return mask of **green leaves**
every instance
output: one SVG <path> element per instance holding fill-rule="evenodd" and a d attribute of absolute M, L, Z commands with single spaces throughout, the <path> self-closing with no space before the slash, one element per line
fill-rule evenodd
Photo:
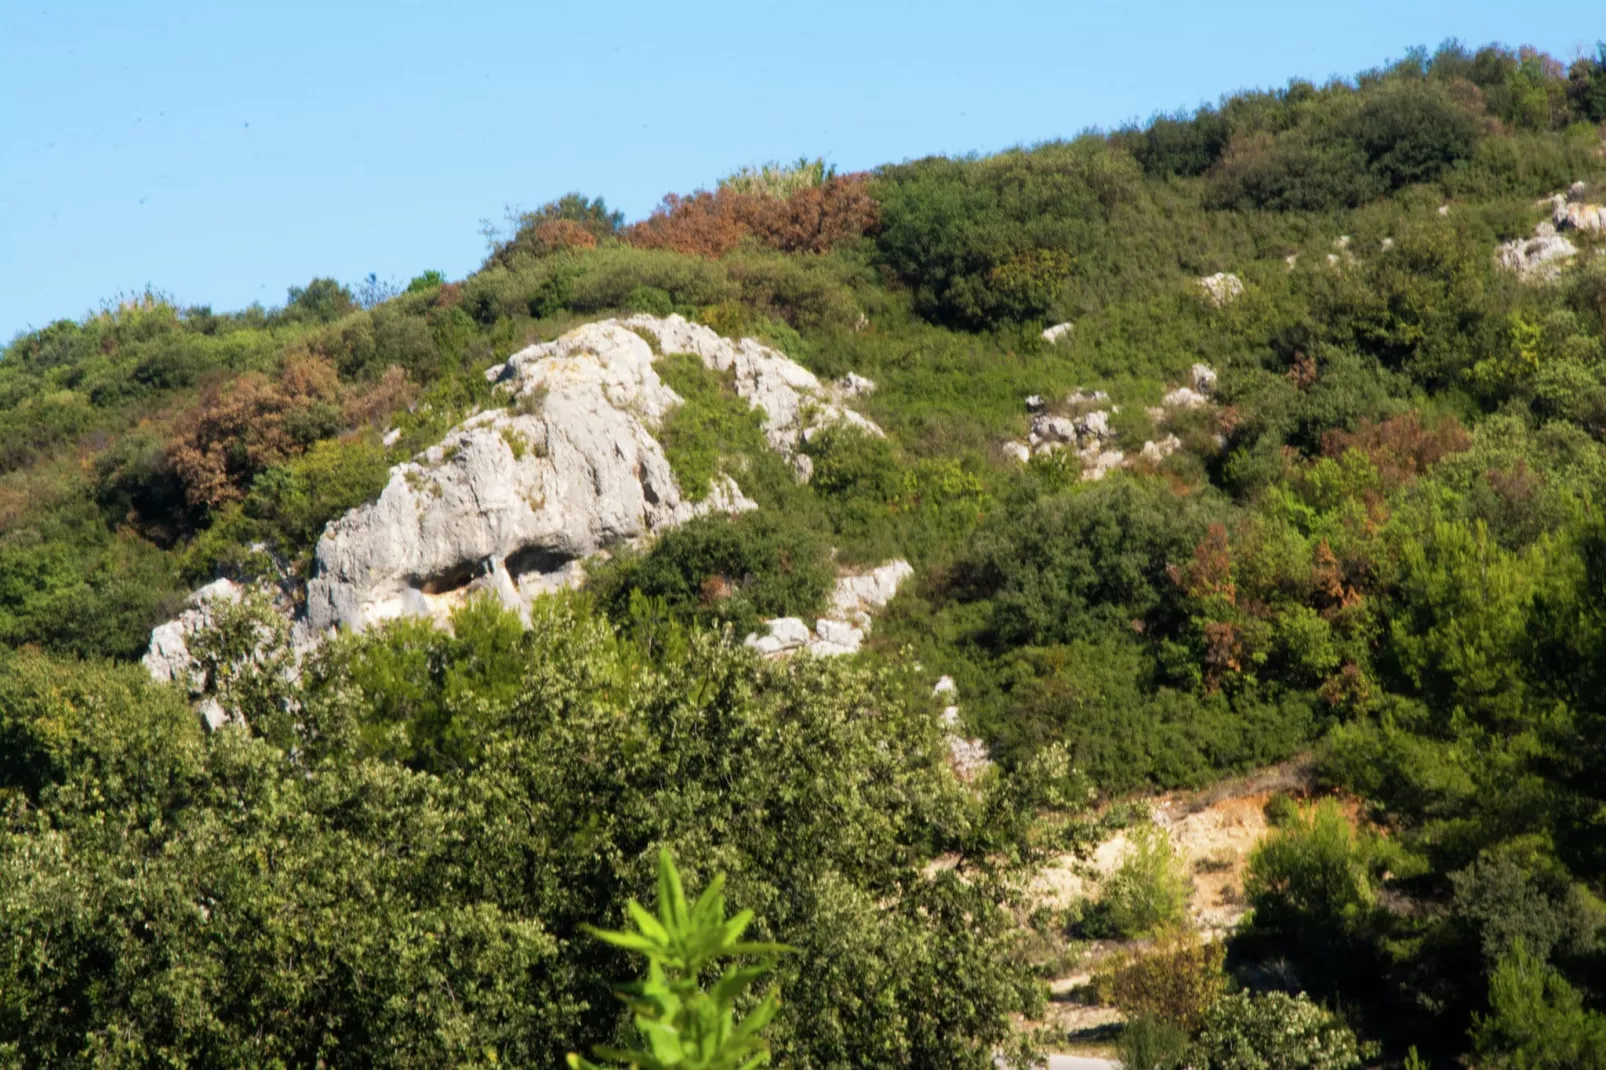
<path fill-rule="evenodd" d="M 754 919 L 750 909 L 725 917 L 724 875 L 717 876 L 690 907 L 681 879 L 667 846 L 659 852 L 657 916 L 632 899 L 626 908 L 637 929 L 633 932 L 600 930 L 587 926 L 587 931 L 608 944 L 645 955 L 648 961 L 647 978 L 616 990 L 634 1013 L 634 1024 L 644 1047 L 632 1049 L 597 1046 L 596 1056 L 613 1064 L 644 1070 L 744 1070 L 769 1063 L 769 1045 L 758 1036 L 779 1008 L 779 993 L 773 987 L 743 1019 L 737 1021 L 734 1008 L 750 987 L 770 973 L 770 962 L 727 968 L 710 991 L 702 988 L 699 980 L 704 970 L 722 960 L 741 956 L 777 954 L 795 950 L 782 944 L 742 942 L 741 937 Z M 597 1067 L 571 1052 L 567 1064 L 576 1070 Z"/>

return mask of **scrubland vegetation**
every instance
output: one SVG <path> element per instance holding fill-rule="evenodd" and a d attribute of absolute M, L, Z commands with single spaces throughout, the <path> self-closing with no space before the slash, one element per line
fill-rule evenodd
<path fill-rule="evenodd" d="M 1529 233 L 1574 181 L 1606 201 L 1606 51 L 1565 64 L 1539 53 L 1447 46 L 1341 82 L 1238 94 L 1209 109 L 984 157 L 929 158 L 841 176 L 820 164 L 749 170 L 632 222 L 579 193 L 519 216 L 466 280 L 426 272 L 393 297 L 313 279 L 278 309 L 220 313 L 143 294 L 16 338 L 0 357 L 0 1058 L 16 1066 L 558 1066 L 567 1053 L 632 1042 L 631 1011 L 610 994 L 637 966 L 581 926 L 625 927 L 627 900 L 651 900 L 664 845 L 695 887 L 726 873 L 725 898 L 755 913 L 751 937 L 793 947 L 770 966 L 784 996 L 765 1034 L 781 1067 L 983 1067 L 1030 1041 L 1013 1024 L 1041 1011 L 1042 986 L 1022 948 L 1025 876 L 1042 855 L 1085 842 L 1100 803 L 1312 755 L 1322 787 L 1350 801 L 1289 808 L 1248 869 L 1249 917 L 1218 954 L 1176 932 L 1178 877 L 1152 842 L 1099 910 L 1112 934 L 1155 936 L 1166 970 L 1135 960 L 1101 982 L 1128 1015 L 1128 1066 L 1295 1066 L 1606 1066 L 1606 516 L 1606 239 L 1573 232 L 1579 253 L 1553 283 L 1524 282 L 1494 265 L 1493 245 Z M 662 428 L 664 448 L 691 498 L 729 475 L 761 509 L 699 520 L 593 569 L 586 590 L 539 605 L 531 628 L 487 604 L 461 610 L 451 633 L 408 622 L 335 641 L 293 674 L 282 656 L 251 656 L 266 626 L 246 608 L 215 635 L 231 728 L 208 734 L 183 697 L 131 664 L 189 589 L 222 574 L 294 587 L 326 522 L 379 493 L 387 472 L 492 397 L 483 369 L 588 319 L 625 311 L 677 314 L 773 345 L 826 379 L 856 371 L 879 388 L 854 402 L 888 437 L 838 430 L 811 440 L 812 482 L 798 485 L 726 382 L 670 354 L 656 366 L 686 401 Z M 1107 390 L 1123 442 L 1158 436 L 1151 408 L 1200 361 L 1220 372 L 1215 404 L 1166 417 L 1183 450 L 1089 483 L 1059 455 L 1013 464 L 998 447 L 1026 429 L 1025 396 Z M 896 557 L 917 568 L 856 659 L 765 663 L 739 644 L 761 618 L 818 610 L 836 570 Z M 931 682 L 955 677 L 967 728 L 990 744 L 997 766 L 972 786 L 950 774 Z M 1211 302 L 1195 280 L 1222 270 L 1244 281 L 1238 300 Z"/>

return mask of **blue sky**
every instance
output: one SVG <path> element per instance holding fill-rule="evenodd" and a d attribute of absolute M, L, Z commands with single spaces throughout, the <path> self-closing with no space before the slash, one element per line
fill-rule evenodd
<path fill-rule="evenodd" d="M 1001 149 L 1213 100 L 1233 89 L 1349 74 L 1445 38 L 1533 44 L 1568 59 L 1606 30 L 1510 0 L 1150 3 L 951 2 L 708 2 L 439 3 L 283 0 L 273 4 L 0 0 L 0 339 L 151 285 L 182 303 L 225 309 L 282 303 L 286 287 L 323 274 L 354 282 L 370 273 L 403 281 L 428 267 L 461 277 L 483 258 L 480 221 L 578 189 L 640 217 L 666 192 L 704 187 L 743 164 L 821 154 L 846 171 L 933 153 Z"/>

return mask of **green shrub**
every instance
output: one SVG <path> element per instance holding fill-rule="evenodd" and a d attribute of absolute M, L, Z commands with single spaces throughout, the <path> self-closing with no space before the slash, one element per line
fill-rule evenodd
<path fill-rule="evenodd" d="M 1122 1027 L 1117 1046 L 1119 1063 L 1123 1070 L 1177 1070 L 1186 1065 L 1189 1048 L 1187 1034 L 1173 1025 L 1153 1018 L 1139 1017 L 1130 1019 Z"/>
<path fill-rule="evenodd" d="M 1147 936 L 1163 928 L 1177 925 L 1185 919 L 1187 900 L 1191 890 L 1188 879 L 1181 869 L 1168 833 L 1152 825 L 1140 825 L 1128 832 L 1129 849 L 1118 868 L 1103 882 L 1099 907 L 1117 934 L 1127 938 Z"/>
<path fill-rule="evenodd" d="M 819 535 L 782 516 L 763 510 L 734 517 L 704 516 L 663 534 L 644 555 L 622 555 L 593 572 L 589 587 L 616 622 L 628 619 L 633 591 L 648 599 L 662 599 L 676 619 L 731 626 L 738 637 L 758 628 L 763 618 L 798 616 L 810 621 L 821 611 L 835 575 L 827 544 Z"/>
<path fill-rule="evenodd" d="M 1194 1064 L 1204 1070 L 1349 1070 L 1361 1066 L 1366 1052 L 1346 1025 L 1310 1001 L 1302 992 L 1295 998 L 1279 991 L 1256 995 L 1241 993 L 1225 996 L 1212 1007 L 1194 1047 Z"/>
<path fill-rule="evenodd" d="M 666 416 L 658 436 L 684 495 L 691 501 L 704 501 L 718 476 L 729 477 L 763 505 L 775 505 L 789 492 L 792 480 L 784 461 L 769 446 L 764 434 L 762 413 L 737 396 L 727 380 L 706 368 L 698 357 L 688 354 L 668 354 L 655 361 L 655 368 L 666 383 L 685 401 Z"/>

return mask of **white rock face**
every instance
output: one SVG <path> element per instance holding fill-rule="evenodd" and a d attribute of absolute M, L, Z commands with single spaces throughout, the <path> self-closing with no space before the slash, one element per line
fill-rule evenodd
<path fill-rule="evenodd" d="M 949 735 L 948 740 L 950 751 L 950 762 L 955 773 L 962 782 L 969 783 L 978 778 L 992 766 L 987 746 L 979 739 L 965 739 L 955 735 Z"/>
<path fill-rule="evenodd" d="M 1581 203 L 1577 201 L 1565 201 L 1554 206 L 1552 220 L 1556 229 L 1572 229 L 1588 233 L 1599 234 L 1606 231 L 1606 208 L 1598 204 Z"/>
<path fill-rule="evenodd" d="M 895 595 L 900 587 L 913 573 L 913 568 L 906 560 L 896 559 L 871 570 L 839 576 L 831 597 L 831 615 L 837 619 L 850 622 L 867 629 L 873 613 L 883 608 Z"/>
<path fill-rule="evenodd" d="M 1218 379 L 1216 371 L 1203 363 L 1196 363 L 1191 366 L 1189 374 L 1190 384 L 1195 391 L 1208 397 L 1214 394 Z"/>
<path fill-rule="evenodd" d="M 234 604 L 240 602 L 244 589 L 227 579 L 219 579 L 194 591 L 187 600 L 187 608 L 176 618 L 153 629 L 148 650 L 141 662 L 155 681 L 181 683 L 194 692 L 198 692 L 205 684 L 194 670 L 187 642 L 198 632 L 211 625 L 215 607 L 220 604 Z"/>
<path fill-rule="evenodd" d="M 486 590 L 510 607 L 523 608 L 535 595 L 579 582 L 583 557 L 710 511 L 738 512 L 753 507 L 728 480 L 717 486 L 701 504 L 685 501 L 653 432 L 680 399 L 654 372 L 652 350 L 642 337 L 613 320 L 581 327 L 553 342 L 527 348 L 486 374 L 514 395 L 511 408 L 476 414 L 449 433 L 443 442 L 395 469 L 378 501 L 352 511 L 329 525 L 317 546 L 315 576 L 309 584 L 305 626 L 315 636 L 338 624 L 359 629 L 380 621 L 409 615 L 443 617 L 473 591 Z"/>
<path fill-rule="evenodd" d="M 808 431 L 834 424 L 847 424 L 879 437 L 884 434 L 877 425 L 855 411 L 838 405 L 818 378 L 784 355 L 749 338 L 734 342 L 701 325 L 692 324 L 676 314 L 666 318 L 638 314 L 622 321 L 606 321 L 602 326 L 618 323 L 656 338 L 663 353 L 694 353 L 712 370 L 732 374 L 737 395 L 765 413 L 765 434 L 771 446 L 789 459 L 802 479 L 807 480 L 813 464 L 798 450 Z"/>
<path fill-rule="evenodd" d="M 1042 332 L 1043 341 L 1053 344 L 1066 337 L 1073 331 L 1073 324 L 1069 322 L 1063 322 L 1047 328 Z"/>
<path fill-rule="evenodd" d="M 1199 278 L 1197 282 L 1211 302 L 1218 307 L 1228 304 L 1242 295 L 1244 291 L 1244 284 L 1235 274 L 1218 272 L 1212 275 Z"/>
<path fill-rule="evenodd" d="M 768 622 L 771 636 L 781 643 L 783 649 L 791 649 L 804 646 L 812 639 L 809 628 L 801 619 L 793 617 L 775 618 Z"/>
<path fill-rule="evenodd" d="M 1547 233 L 1539 233 L 1531 238 L 1520 238 L 1498 245 L 1494 252 L 1494 259 L 1500 267 L 1512 271 L 1526 281 L 1550 281 L 1556 278 L 1567 261 L 1577 255 L 1578 250 L 1569 240 L 1554 233 L 1553 229 Z"/>

